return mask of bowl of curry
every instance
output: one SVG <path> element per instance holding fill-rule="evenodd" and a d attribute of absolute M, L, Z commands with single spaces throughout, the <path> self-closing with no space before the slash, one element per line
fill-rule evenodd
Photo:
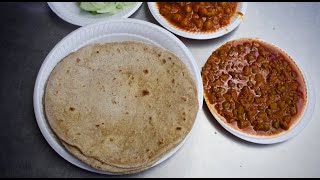
<path fill-rule="evenodd" d="M 266 144 L 279 142 L 287 140 L 299 132 L 291 132 L 300 124 L 305 124 L 300 122 L 306 108 L 308 97 L 308 90 L 304 74 L 293 59 L 286 53 L 275 45 L 257 39 L 243 38 L 225 43 L 212 53 L 203 67 L 201 72 L 203 83 L 205 101 L 209 109 L 217 121 L 226 129 L 233 134 L 245 140 L 253 142 Z M 295 131 L 302 131 L 301 127 Z"/>
<path fill-rule="evenodd" d="M 148 6 L 152 14 L 157 21 L 163 26 L 170 31 L 180 36 L 192 39 L 210 39 L 218 37 L 228 33 L 235 29 L 242 21 L 246 11 L 247 3 L 243 2 L 148 2 Z"/>

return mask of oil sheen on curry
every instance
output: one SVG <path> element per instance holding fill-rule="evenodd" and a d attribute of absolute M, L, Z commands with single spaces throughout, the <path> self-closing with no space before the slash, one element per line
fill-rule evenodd
<path fill-rule="evenodd" d="M 222 27 L 229 25 L 232 17 L 235 13 L 237 8 L 238 2 L 157 2 L 157 4 L 160 14 L 173 25 L 183 30 L 194 32 L 213 32 L 217 30 Z"/>
<path fill-rule="evenodd" d="M 297 121 L 305 108 L 306 100 L 306 89 L 303 77 L 299 69 L 289 56 L 277 47 L 255 39 L 238 39 L 225 44 L 213 52 L 202 69 L 202 76 L 205 100 L 211 112 L 215 114 L 226 123 L 235 129 L 251 135 L 266 136 L 275 135 L 286 131 Z"/>

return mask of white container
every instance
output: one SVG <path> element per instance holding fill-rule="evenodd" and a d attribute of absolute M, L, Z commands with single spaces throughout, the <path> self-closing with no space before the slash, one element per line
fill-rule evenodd
<path fill-rule="evenodd" d="M 142 4 L 142 2 L 137 2 L 133 5 L 125 7 L 117 12 L 116 14 L 111 15 L 107 13 L 105 14 L 96 14 L 94 15 L 88 12 L 81 9 L 80 8 L 76 3 L 77 2 L 48 2 L 48 4 L 52 11 L 58 16 L 62 19 L 70 23 L 75 25 L 82 26 L 98 22 L 112 20 L 110 19 L 126 18 L 130 16 L 136 11 L 137 11 Z"/>

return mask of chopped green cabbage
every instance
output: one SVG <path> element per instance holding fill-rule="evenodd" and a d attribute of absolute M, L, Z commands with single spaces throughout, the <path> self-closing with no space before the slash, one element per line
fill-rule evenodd
<path fill-rule="evenodd" d="M 81 9 L 89 12 L 93 14 L 99 14 L 106 13 L 115 14 L 118 10 L 123 8 L 127 6 L 129 6 L 135 4 L 135 2 L 81 2 L 78 4 Z"/>

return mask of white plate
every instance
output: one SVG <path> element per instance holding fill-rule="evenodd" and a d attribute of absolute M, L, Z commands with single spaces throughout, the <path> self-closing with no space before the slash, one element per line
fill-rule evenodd
<path fill-rule="evenodd" d="M 54 13 L 64 20 L 70 23 L 75 25 L 82 26 L 94 23 L 96 22 L 105 21 L 117 18 L 126 18 L 132 15 L 142 4 L 142 2 L 136 2 L 134 5 L 128 6 L 120 10 L 115 14 L 111 15 L 106 13 L 107 14 L 98 14 L 94 15 L 86 11 L 80 9 L 76 2 L 48 2 L 49 7 L 51 8 Z"/>
<path fill-rule="evenodd" d="M 229 25 L 221 28 L 214 32 L 191 32 L 185 31 L 174 26 L 163 17 L 159 12 L 159 10 L 156 4 L 156 2 L 148 2 L 148 6 L 152 14 L 157 21 L 164 27 L 170 31 L 180 36 L 192 39 L 211 39 L 219 37 L 228 33 L 235 29 L 242 21 L 245 15 L 247 7 L 247 2 L 239 2 L 236 12 L 240 12 L 244 15 L 243 16 L 239 16 L 237 15 L 233 16 Z"/>
<path fill-rule="evenodd" d="M 234 135 L 244 140 L 255 143 L 262 144 L 272 144 L 282 142 L 290 139 L 296 136 L 297 135 L 304 129 L 311 119 L 313 111 L 314 111 L 315 101 L 316 100 L 314 88 L 313 88 L 311 80 L 305 69 L 299 61 L 302 57 L 298 58 L 294 56 L 290 55 L 282 48 L 269 42 L 256 38 L 253 38 L 260 41 L 265 42 L 274 46 L 286 53 L 286 54 L 292 58 L 292 59 L 296 64 L 300 70 L 303 77 L 305 81 L 307 98 L 305 107 L 299 119 L 290 127 L 288 131 L 285 131 L 279 134 L 271 136 L 263 136 L 251 135 L 237 130 L 232 127 L 228 124 L 223 121 L 219 116 L 214 113 L 212 113 L 215 119 L 228 131 Z M 219 45 L 214 51 L 220 47 Z M 228 42 L 223 43 L 224 44 Z"/>
<path fill-rule="evenodd" d="M 125 41 L 130 40 L 135 40 L 154 44 L 162 47 L 176 54 L 187 66 L 197 86 L 197 96 L 199 104 L 199 108 L 197 114 L 197 120 L 203 101 L 203 92 L 201 75 L 196 63 L 192 55 L 186 46 L 176 37 L 165 29 L 151 23 L 139 20 L 122 18 L 124 19 L 111 20 L 107 22 L 101 22 L 79 28 L 68 35 L 64 38 L 53 48 L 44 61 L 40 69 L 35 83 L 33 100 L 36 119 L 39 127 L 43 135 L 52 148 L 61 156 L 68 161 L 77 166 L 90 171 L 103 174 L 115 174 L 109 172 L 97 170 L 83 163 L 65 150 L 51 129 L 44 116 L 42 99 L 46 82 L 49 75 L 57 63 L 67 55 L 72 52 L 88 44 L 100 42 Z M 174 154 L 183 144 L 190 134 L 190 132 L 183 141 L 153 165 L 154 166 L 162 162 Z"/>

